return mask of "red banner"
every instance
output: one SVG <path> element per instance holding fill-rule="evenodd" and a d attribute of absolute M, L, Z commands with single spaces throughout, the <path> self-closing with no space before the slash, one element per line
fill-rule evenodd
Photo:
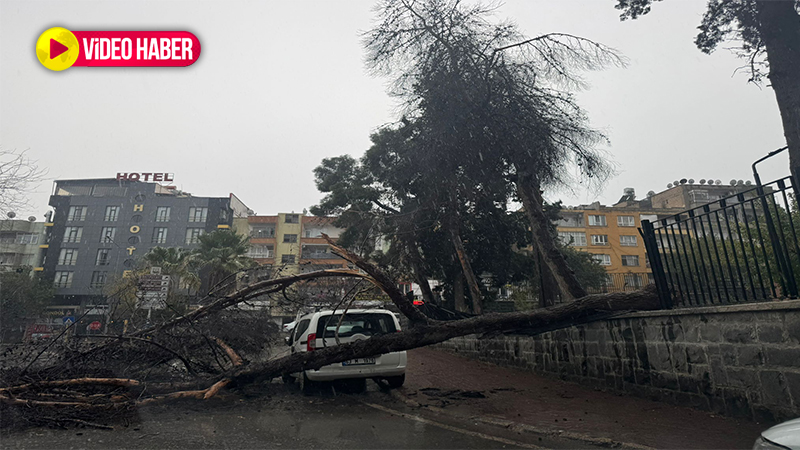
<path fill-rule="evenodd" d="M 74 66 L 102 67 L 180 67 L 192 65 L 200 57 L 201 45 L 196 36 L 189 32 L 183 31 L 72 31 L 78 42 L 80 51 Z"/>

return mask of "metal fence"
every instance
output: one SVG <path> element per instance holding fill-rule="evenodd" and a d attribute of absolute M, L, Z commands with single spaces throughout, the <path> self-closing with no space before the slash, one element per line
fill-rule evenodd
<path fill-rule="evenodd" d="M 598 287 L 590 287 L 586 288 L 588 294 L 594 294 L 607 293 L 635 291 L 653 283 L 653 278 L 651 273 L 638 273 L 630 272 L 628 273 L 607 273 L 605 283 Z"/>
<path fill-rule="evenodd" d="M 786 177 L 725 198 L 652 222 L 643 219 L 641 230 L 654 278 L 664 308 L 752 302 L 785 297 L 797 297 L 798 291 L 797 282 L 800 271 L 800 247 L 798 243 L 797 227 L 800 223 L 796 200 L 796 188 L 791 177 Z"/>

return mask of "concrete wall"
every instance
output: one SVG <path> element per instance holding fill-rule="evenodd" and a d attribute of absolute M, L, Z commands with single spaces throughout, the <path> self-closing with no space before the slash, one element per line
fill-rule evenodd
<path fill-rule="evenodd" d="M 536 336 L 502 335 L 480 338 L 474 335 L 450 340 L 437 346 L 442 349 L 495 364 L 529 370 L 594 387 L 613 390 L 669 403 L 695 407 L 721 414 L 750 417 L 756 420 L 781 420 L 800 416 L 800 300 L 629 314 L 616 318 L 544 333 Z"/>

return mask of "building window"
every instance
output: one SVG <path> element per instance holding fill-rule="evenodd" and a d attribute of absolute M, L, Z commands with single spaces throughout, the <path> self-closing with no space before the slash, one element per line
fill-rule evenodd
<path fill-rule="evenodd" d="M 297 234 L 284 234 L 283 241 L 285 243 L 296 243 L 297 241 Z"/>
<path fill-rule="evenodd" d="M 622 255 L 621 260 L 622 258 L 622 265 L 625 266 L 639 266 L 639 256 L 637 255 Z"/>
<path fill-rule="evenodd" d="M 618 226 L 629 227 L 634 227 L 635 225 L 635 220 L 634 216 L 618 216 L 617 219 L 617 224 Z"/>
<path fill-rule="evenodd" d="M 592 235 L 591 237 L 591 241 L 592 245 L 608 245 L 608 236 L 606 235 Z"/>
<path fill-rule="evenodd" d="M 104 222 L 105 221 L 117 221 L 119 216 L 120 208 L 119 206 L 107 206 L 105 210 Z"/>
<path fill-rule="evenodd" d="M 105 285 L 107 277 L 107 272 L 103 271 L 93 271 L 90 283 L 90 288 L 101 288 Z"/>
<path fill-rule="evenodd" d="M 186 233 L 186 237 L 185 244 L 195 244 L 199 242 L 199 236 L 204 233 L 204 228 L 187 228 Z"/>
<path fill-rule="evenodd" d="M 168 228 L 164 227 L 156 227 L 153 232 L 152 243 L 162 244 L 166 243 L 167 237 Z"/>
<path fill-rule="evenodd" d="M 69 248 L 67 249 L 61 249 L 59 257 L 57 264 L 60 265 L 75 265 L 77 258 L 78 250 Z"/>
<path fill-rule="evenodd" d="M 114 243 L 116 227 L 101 227 L 100 242 L 102 243 Z"/>
<path fill-rule="evenodd" d="M 281 258 L 281 262 L 285 264 L 293 264 L 295 261 L 295 255 L 293 254 L 283 254 Z"/>
<path fill-rule="evenodd" d="M 87 206 L 69 206 L 67 221 L 81 221 L 85 220 L 87 210 Z"/>
<path fill-rule="evenodd" d="M 625 274 L 624 277 L 625 283 L 625 287 L 639 288 L 643 287 L 642 280 L 639 274 Z"/>
<path fill-rule="evenodd" d="M 156 216 L 155 221 L 158 222 L 168 222 L 170 217 L 170 212 L 171 208 L 169 207 L 157 207 L 156 212 Z"/>
<path fill-rule="evenodd" d="M 17 244 L 26 245 L 37 244 L 39 236 L 35 234 L 18 234 L 15 241 Z"/>
<path fill-rule="evenodd" d="M 55 273 L 54 286 L 57 288 L 67 288 L 71 287 L 73 275 L 73 271 L 57 271 Z"/>
<path fill-rule="evenodd" d="M 81 241 L 82 233 L 82 227 L 66 227 L 63 242 L 68 243 L 77 243 Z"/>
<path fill-rule="evenodd" d="M 620 245 L 623 246 L 637 246 L 637 236 L 629 235 L 621 235 L 620 238 Z"/>
<path fill-rule="evenodd" d="M 247 256 L 254 258 L 273 258 L 273 245 L 256 245 L 251 245 L 248 251 Z"/>
<path fill-rule="evenodd" d="M 558 235 L 559 238 L 564 245 L 575 246 L 587 246 L 586 233 L 582 232 L 559 232 Z"/>
<path fill-rule="evenodd" d="M 250 237 L 255 238 L 275 238 L 275 225 L 251 225 Z"/>
<path fill-rule="evenodd" d="M 111 249 L 107 248 L 102 248 L 98 250 L 96 258 L 96 265 L 101 266 L 110 265 L 110 253 Z"/>
<path fill-rule="evenodd" d="M 295 224 L 299 223 L 299 214 L 286 214 L 285 217 L 285 223 Z"/>
<path fill-rule="evenodd" d="M 221 208 L 220 211 L 219 222 L 222 223 L 227 223 L 229 219 L 230 214 L 228 209 L 226 208 Z"/>
<path fill-rule="evenodd" d="M 610 266 L 611 264 L 611 259 L 610 255 L 604 254 L 593 254 L 592 257 L 598 264 L 605 266 Z"/>
<path fill-rule="evenodd" d="M 208 210 L 208 208 L 203 208 L 193 207 L 189 209 L 189 217 L 188 222 L 206 222 Z"/>
<path fill-rule="evenodd" d="M 592 226 L 607 226 L 606 218 L 605 215 L 589 215 L 589 225 Z"/>

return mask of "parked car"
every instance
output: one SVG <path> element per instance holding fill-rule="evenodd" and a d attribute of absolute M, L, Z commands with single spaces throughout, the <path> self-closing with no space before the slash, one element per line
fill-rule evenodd
<path fill-rule="evenodd" d="M 294 328 L 296 325 L 297 321 L 293 321 L 283 325 L 283 331 L 286 332 L 291 332 Z"/>
<path fill-rule="evenodd" d="M 772 427 L 764 431 L 754 444 L 753 450 L 800 450 L 800 418 L 796 418 Z"/>
<path fill-rule="evenodd" d="M 336 331 L 338 326 L 338 341 L 343 344 L 367 339 L 371 337 L 400 331 L 400 325 L 397 318 L 392 312 L 381 309 L 360 309 L 347 311 L 342 319 L 342 313 L 329 310 L 316 312 L 300 317 L 292 333 L 287 339 L 287 343 L 291 348 L 292 353 L 313 351 L 337 344 L 336 339 Z M 313 383 L 318 382 L 348 379 L 361 381 L 361 388 L 367 379 L 385 380 L 391 387 L 400 387 L 404 384 L 407 361 L 407 353 L 402 351 L 346 361 L 325 366 L 317 370 L 307 370 L 290 376 L 298 379 L 302 390 L 306 393 Z M 291 378 L 285 377 L 283 381 L 290 382 Z"/>

